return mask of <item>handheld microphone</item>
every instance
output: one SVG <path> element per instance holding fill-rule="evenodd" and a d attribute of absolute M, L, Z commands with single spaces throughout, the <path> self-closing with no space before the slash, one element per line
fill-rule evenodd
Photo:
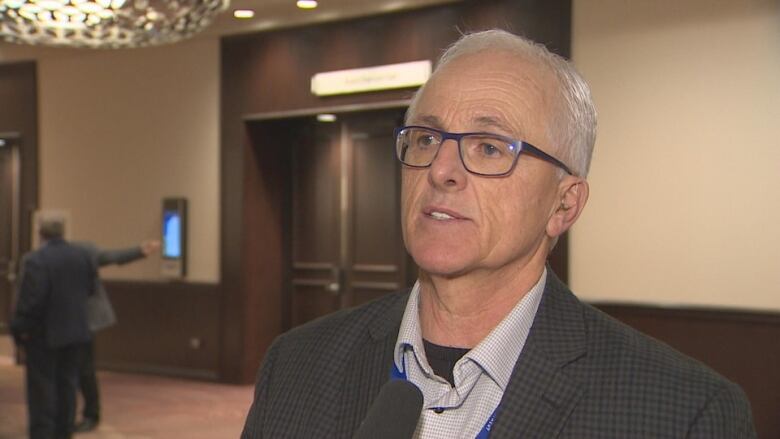
<path fill-rule="evenodd" d="M 416 428 L 421 413 L 423 402 L 423 395 L 416 386 L 407 380 L 391 380 L 384 385 L 369 409 L 368 413 L 353 437 L 353 439 L 401 439 L 412 438 Z"/>

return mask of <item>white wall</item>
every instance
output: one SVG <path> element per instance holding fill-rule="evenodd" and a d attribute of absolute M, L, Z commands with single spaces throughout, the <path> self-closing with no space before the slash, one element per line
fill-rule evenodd
<path fill-rule="evenodd" d="M 591 174 L 591 200 L 572 235 L 572 286 L 584 299 L 732 307 L 780 310 L 780 2 L 773 0 L 574 0 L 573 59 L 592 86 L 599 113 L 599 131 Z"/>
<path fill-rule="evenodd" d="M 218 282 L 219 275 L 219 44 L 217 39 L 200 39 L 169 46 L 142 49 L 107 51 L 49 49 L 33 49 L 5 44 L 0 45 L 0 61 L 36 59 L 38 63 L 40 156 L 40 204 L 43 209 L 67 209 L 72 214 L 72 238 L 90 240 L 105 248 L 122 247 L 160 236 L 161 199 L 167 196 L 183 196 L 189 199 L 189 281 Z M 155 257 L 138 263 L 104 270 L 104 277 L 118 279 L 159 279 L 159 258 Z"/>

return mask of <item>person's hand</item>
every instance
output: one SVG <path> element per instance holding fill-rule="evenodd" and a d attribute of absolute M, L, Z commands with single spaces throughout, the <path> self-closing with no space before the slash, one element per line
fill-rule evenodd
<path fill-rule="evenodd" d="M 150 255 L 158 252 L 160 248 L 160 240 L 148 240 L 142 242 L 140 246 L 143 254 L 148 257 Z"/>

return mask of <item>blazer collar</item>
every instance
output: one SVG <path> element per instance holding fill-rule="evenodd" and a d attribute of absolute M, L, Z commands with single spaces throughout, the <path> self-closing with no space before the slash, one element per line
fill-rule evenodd
<path fill-rule="evenodd" d="M 379 341 L 388 337 L 392 337 L 393 344 L 399 332 L 401 322 L 410 294 L 411 289 L 408 289 L 395 295 L 396 299 L 382 315 L 377 316 L 368 326 L 369 333 L 374 341 Z"/>
<path fill-rule="evenodd" d="M 351 358 L 347 361 L 342 388 L 343 401 L 336 437 L 351 437 L 365 417 L 369 408 L 378 394 L 382 386 L 389 380 L 393 359 L 393 351 L 403 314 L 409 296 L 408 291 L 387 299 L 387 305 L 375 308 L 370 314 L 364 316 L 367 320 L 368 336 L 352 350 Z"/>
<path fill-rule="evenodd" d="M 585 326 L 582 315 L 582 306 L 580 302 L 554 273 L 548 266 L 545 288 L 527 343 L 532 341 L 539 345 L 547 359 L 556 364 L 564 364 L 585 354 L 586 348 Z M 403 315 L 409 296 L 410 289 L 396 295 L 396 300 L 382 313 L 369 324 L 368 329 L 372 339 L 378 342 L 390 336 L 397 337 Z"/>
<path fill-rule="evenodd" d="M 523 351 L 519 357 L 501 403 L 491 438 L 528 437 L 555 438 L 583 394 L 583 384 L 567 372 L 567 367 L 586 355 L 586 329 L 582 313 L 582 305 L 548 267 L 548 276 L 544 295 Z"/>
<path fill-rule="evenodd" d="M 501 403 L 495 424 L 491 433 L 491 438 L 537 437 L 552 438 L 557 435 L 582 395 L 584 385 L 569 374 L 566 368 L 586 355 L 586 329 L 582 313 L 582 305 L 578 300 L 548 267 L 548 274 L 544 293 L 525 346 L 518 359 Z M 383 384 L 389 380 L 394 345 L 409 293 L 396 295 L 396 300 L 381 312 L 374 316 L 368 327 L 371 342 L 356 350 L 348 376 L 363 378 L 345 380 L 345 394 L 365 403 L 350 405 L 358 410 L 346 414 L 340 430 L 344 433 L 354 432 Z"/>

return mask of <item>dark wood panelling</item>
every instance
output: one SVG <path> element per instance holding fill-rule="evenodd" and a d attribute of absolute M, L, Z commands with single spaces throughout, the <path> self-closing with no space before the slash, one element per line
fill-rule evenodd
<path fill-rule="evenodd" d="M 569 233 L 567 232 L 561 235 L 556 245 L 548 257 L 548 263 L 556 274 L 564 283 L 568 283 L 569 277 L 569 238 L 568 240 Z"/>
<path fill-rule="evenodd" d="M 724 376 L 742 386 L 751 402 L 759 438 L 780 438 L 780 349 L 780 313 L 762 313 L 709 309 L 688 309 L 610 304 L 597 304 L 598 308 L 642 332 L 667 343 L 682 352 L 705 363 Z"/>
<path fill-rule="evenodd" d="M 219 375 L 219 330 L 220 326 L 218 310 L 220 302 L 219 287 L 214 284 L 171 282 L 143 282 L 105 281 L 105 285 L 117 314 L 118 324 L 98 333 L 96 344 L 98 366 L 106 369 L 176 375 L 210 379 L 217 379 Z"/>
<path fill-rule="evenodd" d="M 410 267 L 407 261 L 411 260 L 405 251 L 401 229 L 400 194 L 400 163 L 395 159 L 393 129 L 402 124 L 403 112 L 399 110 L 391 110 L 375 115 L 365 113 L 346 118 L 351 146 L 353 162 L 350 171 L 350 211 L 347 274 L 350 286 L 347 305 L 356 306 L 411 285 L 406 284 L 406 270 L 416 270 L 416 266 Z"/>
<path fill-rule="evenodd" d="M 290 290 L 282 292 L 283 300 L 290 302 L 291 315 L 290 322 L 293 327 L 339 309 L 341 280 L 340 271 L 340 183 L 341 157 L 339 149 L 341 132 L 339 124 L 317 124 L 312 117 L 298 120 L 296 129 L 298 141 L 283 133 L 277 140 L 283 148 L 289 148 L 292 153 L 290 192 L 291 204 L 290 224 L 284 226 L 290 229 L 291 270 L 285 274 L 291 278 Z M 291 297 L 284 297 L 286 292 Z"/>
<path fill-rule="evenodd" d="M 234 382 L 252 382 L 261 358 L 256 352 L 263 351 L 282 330 L 285 320 L 282 296 L 286 231 L 283 225 L 286 220 L 290 152 L 282 148 L 255 148 L 255 144 L 265 144 L 271 139 L 278 139 L 290 131 L 289 125 L 284 121 L 271 125 L 256 125 L 247 131 L 247 141 L 242 148 L 244 160 L 238 164 L 239 169 L 227 171 L 244 177 L 238 193 L 242 194 L 241 209 L 233 212 L 240 213 L 240 235 L 232 235 L 228 243 L 240 251 L 238 258 L 237 282 L 223 270 L 223 280 L 231 289 L 223 289 L 223 348 L 221 354 L 223 380 Z M 235 267 L 226 267 L 232 274 Z"/>
<path fill-rule="evenodd" d="M 30 222 L 31 214 L 38 206 L 38 146 L 37 71 L 35 62 L 21 62 L 23 63 L 0 64 L 0 133 L 13 133 L 15 137 L 14 144 L 5 147 L 17 149 L 20 173 L 19 180 L 19 211 L 15 213 L 19 229 L 17 256 L 29 250 L 31 237 Z M 0 332 L 6 332 L 7 307 L 10 302 L 10 292 L 15 287 L 2 276 L 0 288 L 0 312 L 4 313 L 0 319 Z M 12 242 L 10 228 L 0 230 L 7 240 Z"/>
<path fill-rule="evenodd" d="M 284 202 L 280 197 L 283 182 L 279 180 L 283 154 L 272 152 L 279 147 L 266 141 L 254 144 L 245 117 L 251 115 L 363 104 L 377 104 L 402 101 L 411 97 L 410 89 L 319 98 L 310 93 L 310 77 L 317 72 L 379 65 L 426 59 L 433 60 L 464 31 L 500 27 L 527 35 L 565 56 L 569 54 L 571 4 L 568 0 L 473 0 L 412 11 L 222 39 L 221 51 L 221 258 L 223 294 L 222 313 L 224 325 L 222 329 L 221 376 L 225 381 L 252 382 L 256 369 L 270 342 L 286 325 L 279 317 L 279 310 L 286 306 L 282 299 L 285 247 L 281 244 L 287 232 L 281 227 L 285 213 L 278 210 Z"/>
<path fill-rule="evenodd" d="M 9 278 L 10 273 L 16 270 L 12 261 L 14 244 L 12 235 L 13 231 L 14 195 L 14 158 L 12 148 L 5 139 L 2 139 L 4 143 L 0 148 L 0 333 L 7 332 L 10 322 L 13 285 Z"/>
<path fill-rule="evenodd" d="M 303 131 L 312 131 L 311 140 L 300 142 L 291 142 L 292 156 L 292 171 L 295 176 L 292 180 L 292 232 L 295 237 L 292 243 L 293 261 L 299 263 L 338 264 L 340 191 L 339 178 L 340 158 L 338 144 L 339 135 L 338 125 L 328 124 L 321 124 L 314 129 L 312 121 L 302 123 L 297 129 Z M 278 138 L 286 146 L 290 142 L 285 138 Z"/>
<path fill-rule="evenodd" d="M 0 132 L 14 132 L 19 134 L 19 141 L 21 168 L 21 181 L 20 194 L 23 220 L 20 224 L 20 245 L 22 253 L 30 249 L 31 230 L 29 220 L 38 203 L 38 122 L 37 71 L 35 62 L 24 62 L 11 64 L 0 64 L 0 103 Z"/>
<path fill-rule="evenodd" d="M 401 90 L 319 98 L 310 93 L 310 80 L 314 73 L 427 59 L 433 60 L 463 32 L 497 27 L 512 30 L 544 43 L 553 50 L 565 56 L 569 56 L 570 38 L 570 1 L 556 1 L 480 0 L 341 22 L 295 28 L 273 32 L 224 38 L 222 45 L 223 84 L 230 84 L 229 90 L 223 89 L 228 106 L 240 108 L 242 114 L 263 113 L 374 102 L 385 102 L 409 98 L 410 90 Z"/>

